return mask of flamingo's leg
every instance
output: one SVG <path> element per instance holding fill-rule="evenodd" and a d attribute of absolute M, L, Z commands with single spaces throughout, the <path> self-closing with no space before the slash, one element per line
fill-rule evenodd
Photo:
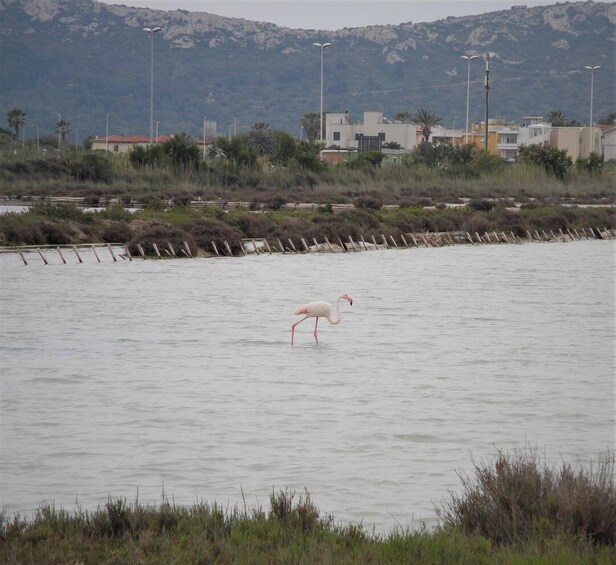
<path fill-rule="evenodd" d="M 293 346 L 294 339 L 294 335 L 295 327 L 300 323 L 307 319 L 310 316 L 306 316 L 291 326 L 292 332 L 292 339 L 291 343 Z"/>
<path fill-rule="evenodd" d="M 315 319 L 315 323 L 314 334 L 315 342 L 318 344 L 317 330 L 318 320 L 320 318 L 316 317 Z"/>

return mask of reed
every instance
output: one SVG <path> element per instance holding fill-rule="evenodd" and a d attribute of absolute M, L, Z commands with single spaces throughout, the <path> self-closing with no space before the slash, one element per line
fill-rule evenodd
<path fill-rule="evenodd" d="M 474 480 L 463 478 L 463 495 L 454 496 L 439 525 L 431 529 L 420 523 L 417 528 L 399 527 L 385 533 L 370 532 L 361 524 L 338 524 L 332 515 L 323 515 L 306 492 L 299 496 L 289 489 L 271 493 L 267 510 L 259 506 L 227 509 L 217 504 L 198 502 L 188 507 L 170 502 L 163 491 L 161 504 L 147 506 L 111 498 L 95 511 L 78 510 L 72 514 L 51 505 L 41 506 L 32 519 L 0 515 L 0 561 L 6 565 L 44 563 L 287 563 L 292 564 L 333 563 L 512 564 L 517 563 L 612 564 L 614 552 L 614 455 L 603 455 L 586 470 L 574 470 L 566 464 L 559 470 L 544 468 L 536 458 L 499 454 L 494 464 L 476 464 Z"/>

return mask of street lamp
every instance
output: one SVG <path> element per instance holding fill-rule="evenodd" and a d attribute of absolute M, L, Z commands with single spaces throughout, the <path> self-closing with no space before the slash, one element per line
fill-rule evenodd
<path fill-rule="evenodd" d="M 594 71 L 600 69 L 600 66 L 588 66 L 588 65 L 583 68 L 591 71 L 591 79 L 590 102 L 590 121 L 589 125 L 590 137 L 590 153 L 594 152 L 594 137 L 592 129 L 593 127 L 593 101 L 594 79 Z"/>
<path fill-rule="evenodd" d="M 206 133 L 206 116 L 204 116 L 203 119 L 203 157 L 204 161 L 206 157 L 206 145 L 205 141 Z"/>
<path fill-rule="evenodd" d="M 162 31 L 162 27 L 157 27 L 151 28 L 147 27 L 142 30 L 150 35 L 151 51 L 151 62 L 150 99 L 150 143 L 152 143 L 153 137 L 154 122 L 153 117 L 153 102 L 154 98 L 153 94 L 154 82 L 154 60 L 153 41 L 154 33 Z"/>
<path fill-rule="evenodd" d="M 469 112 L 470 92 L 470 64 L 472 60 L 478 58 L 478 55 L 470 56 L 463 55 L 461 58 L 467 60 L 468 64 L 467 81 L 467 93 L 466 116 L 466 123 L 465 138 L 465 142 L 468 143 Z"/>
<path fill-rule="evenodd" d="M 105 143 L 105 147 L 106 155 L 108 152 L 108 147 L 109 127 L 109 115 L 107 112 L 106 117 L 106 130 Z"/>
<path fill-rule="evenodd" d="M 324 48 L 325 49 L 331 46 L 331 43 L 323 43 L 323 44 L 315 42 L 313 46 L 320 48 L 321 57 L 320 87 L 320 141 L 322 142 L 324 137 L 323 130 L 323 59 Z"/>

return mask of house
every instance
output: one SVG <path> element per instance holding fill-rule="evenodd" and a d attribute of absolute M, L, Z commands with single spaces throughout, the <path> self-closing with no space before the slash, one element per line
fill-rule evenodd
<path fill-rule="evenodd" d="M 616 159 L 616 125 L 612 124 L 613 125 L 604 125 L 600 126 L 602 133 L 602 137 L 601 141 L 602 147 L 602 151 L 605 161 L 613 160 Z"/>
<path fill-rule="evenodd" d="M 123 154 L 128 152 L 137 146 L 146 147 L 152 144 L 161 144 L 173 139 L 174 135 L 158 135 L 151 144 L 149 136 L 143 135 L 124 136 L 118 135 L 114 135 L 99 137 L 97 136 L 92 142 L 92 150 L 101 150 L 116 154 Z M 207 138 L 198 138 L 192 140 L 200 147 L 206 150 L 211 143 L 211 139 Z"/>

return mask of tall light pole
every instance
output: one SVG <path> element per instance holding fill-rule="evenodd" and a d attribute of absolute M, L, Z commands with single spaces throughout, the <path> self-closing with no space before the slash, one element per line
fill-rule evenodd
<path fill-rule="evenodd" d="M 478 58 L 478 55 L 468 56 L 464 55 L 460 58 L 467 60 L 468 65 L 467 80 L 467 90 L 466 113 L 466 122 L 465 139 L 465 143 L 469 144 L 468 143 L 469 114 L 470 92 L 470 64 L 472 60 Z"/>
<path fill-rule="evenodd" d="M 206 145 L 205 141 L 206 133 L 206 116 L 204 116 L 203 119 L 203 157 L 204 161 L 206 157 Z"/>
<path fill-rule="evenodd" d="M 324 58 L 323 54 L 325 49 L 331 46 L 331 43 L 318 43 L 316 42 L 312 44 L 320 49 L 320 141 L 322 142 L 324 137 L 323 128 L 323 66 Z"/>
<path fill-rule="evenodd" d="M 488 153 L 489 129 L 489 93 L 490 87 L 489 80 L 490 72 L 489 68 L 490 56 L 490 52 L 486 52 L 485 75 L 484 87 L 485 91 L 485 121 L 484 144 L 484 148 Z"/>
<path fill-rule="evenodd" d="M 151 28 L 147 27 L 142 30 L 150 35 L 151 51 L 151 62 L 150 93 L 150 143 L 152 143 L 153 139 L 154 122 L 153 115 L 153 111 L 154 97 L 153 93 L 154 85 L 154 60 L 153 41 L 154 33 L 162 31 L 162 27 L 157 27 Z"/>
<path fill-rule="evenodd" d="M 584 68 L 591 71 L 591 79 L 590 102 L 590 121 L 589 125 L 590 137 L 590 153 L 594 152 L 594 146 L 593 123 L 593 111 L 594 77 L 594 71 L 600 69 L 600 66 L 588 66 L 588 65 Z"/>
<path fill-rule="evenodd" d="M 105 147 L 106 155 L 108 152 L 108 147 L 109 127 L 109 115 L 107 112 L 106 117 L 106 130 L 105 143 Z"/>

